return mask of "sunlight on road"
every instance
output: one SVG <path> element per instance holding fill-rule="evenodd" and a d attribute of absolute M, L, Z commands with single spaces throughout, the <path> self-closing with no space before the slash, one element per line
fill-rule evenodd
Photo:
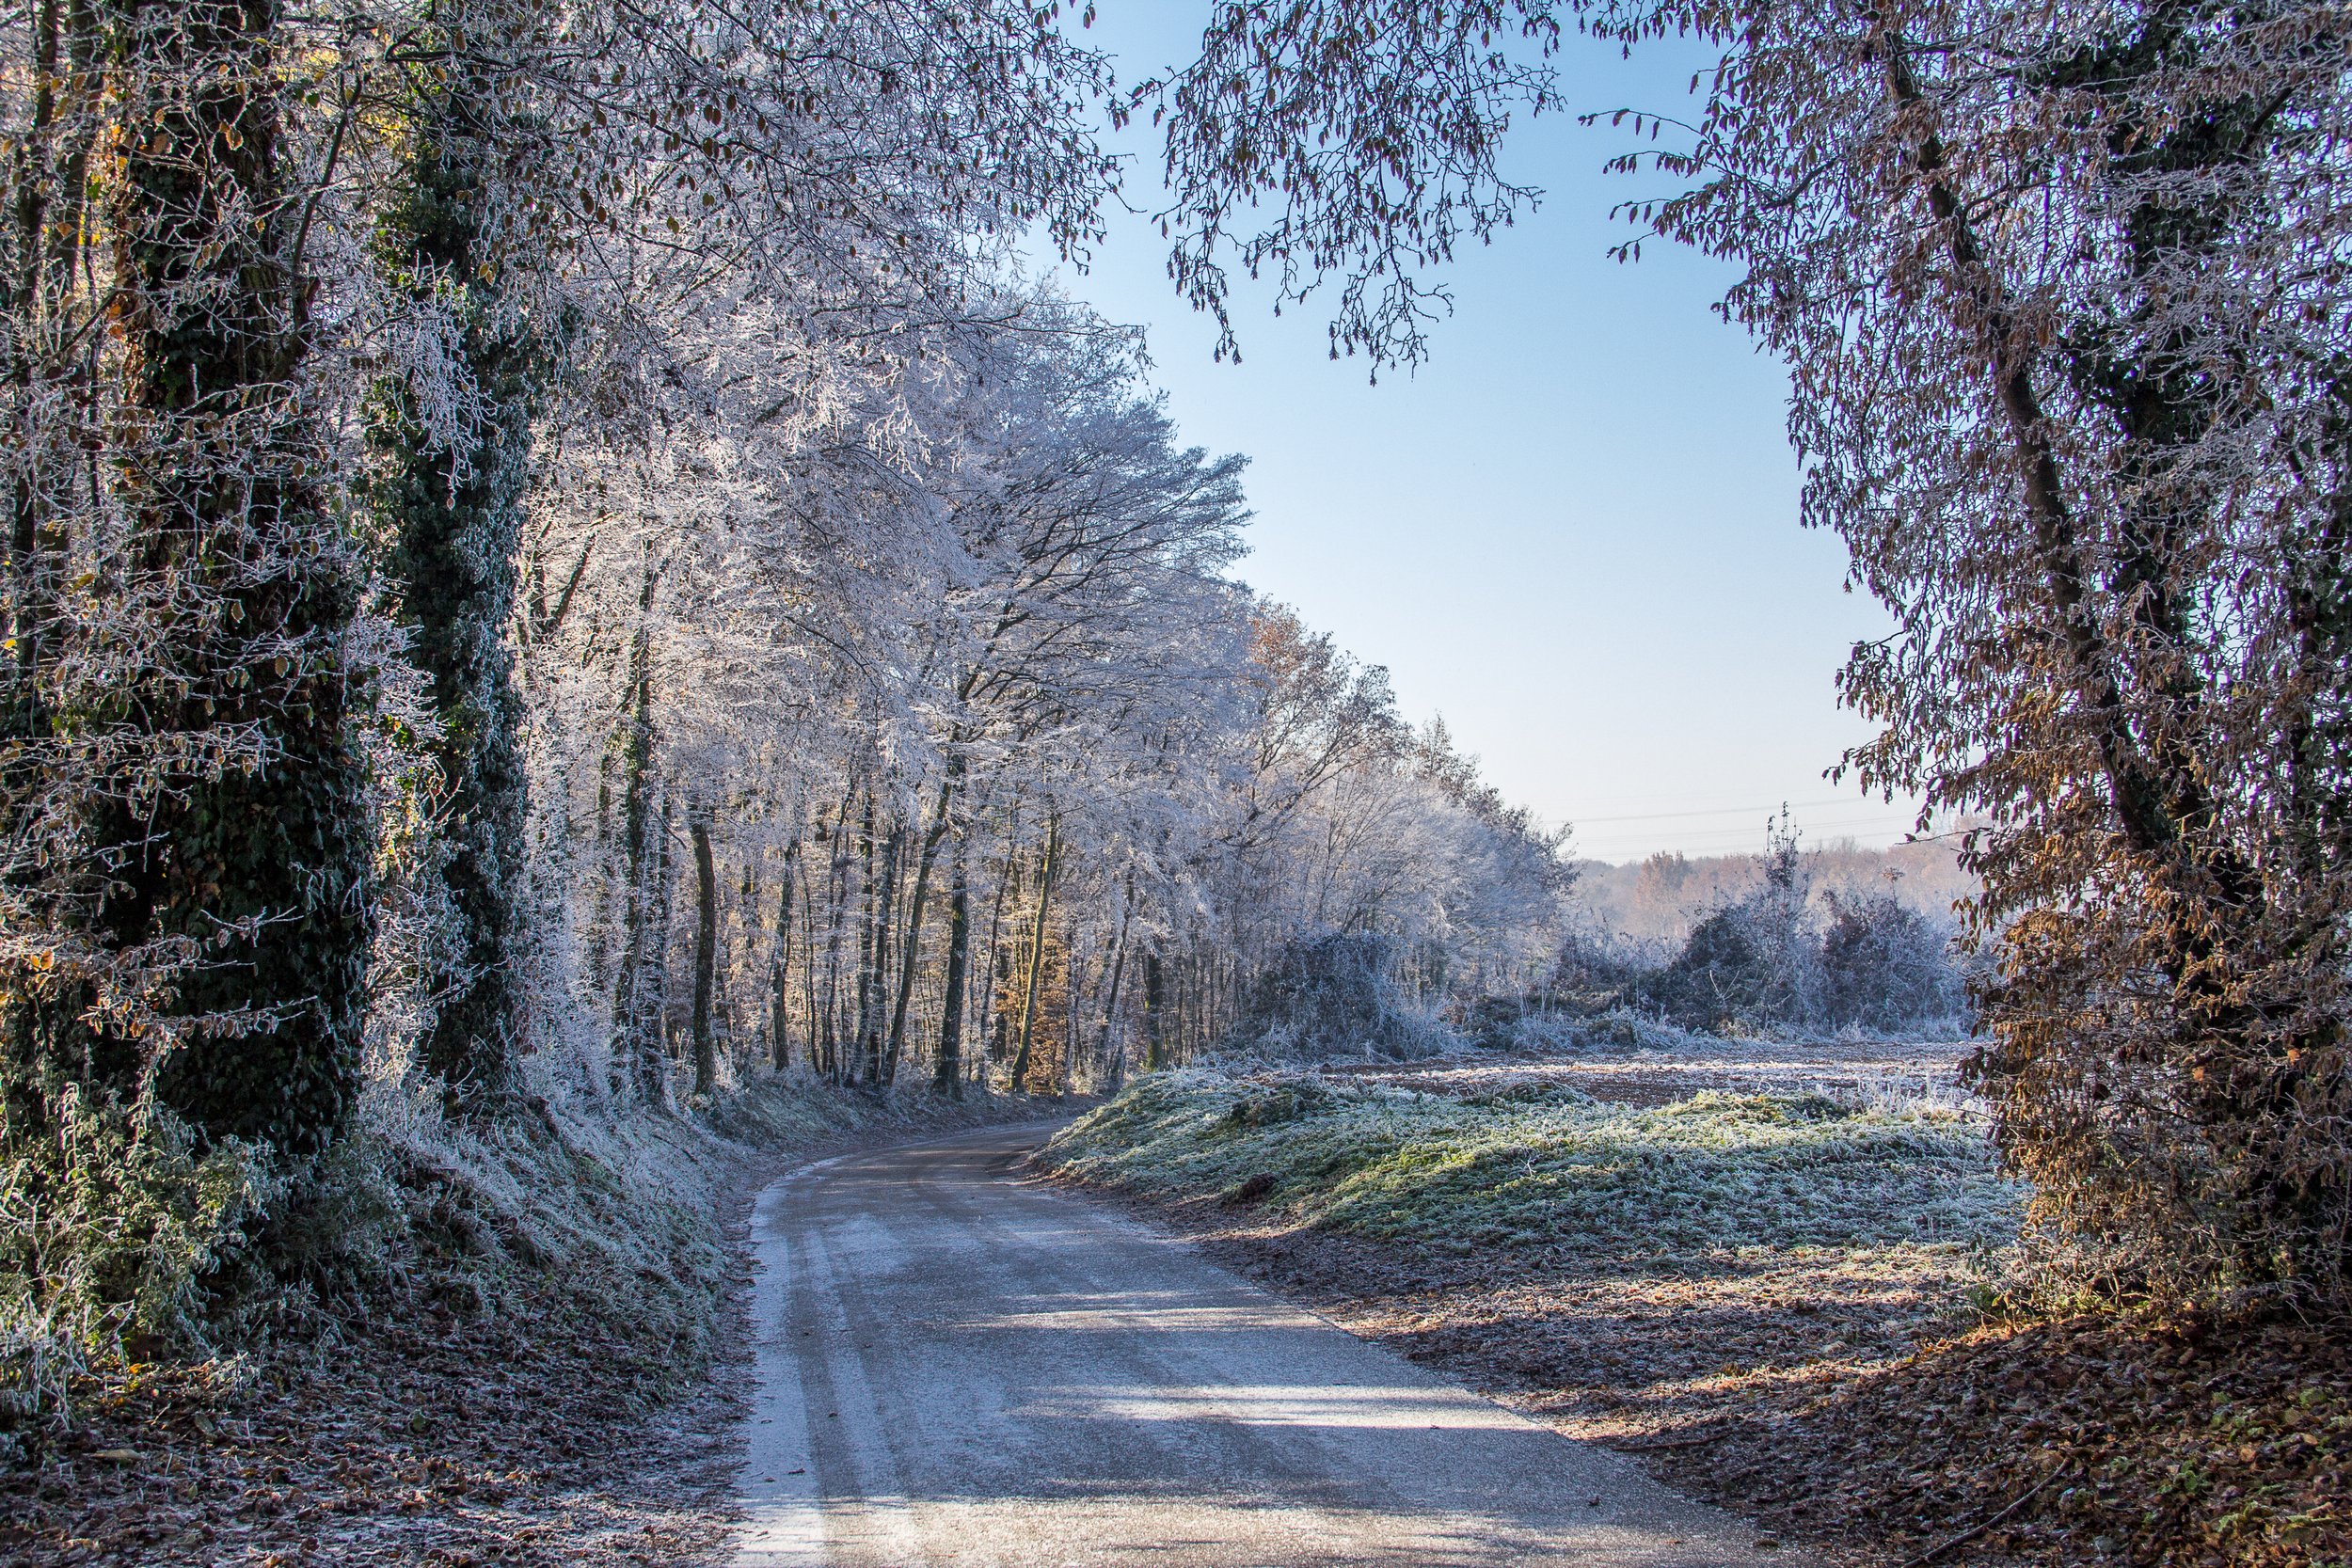
<path fill-rule="evenodd" d="M 738 1568 L 1495 1568 L 1535 1563 L 1603 1568 L 1733 1568 L 1758 1561 L 1738 1524 L 1662 1489 L 1624 1458 L 1564 1439 L 1261 1292 L 1166 1238 L 1020 1178 L 1016 1156 L 1042 1135 L 999 1132 L 850 1158 L 769 1190 L 759 1208 L 755 1313 L 759 1370 L 739 1498 Z"/>
<path fill-rule="evenodd" d="M 1433 1398 L 1428 1390 L 1397 1386 L 1350 1387 L 1279 1386 L 1227 1386 L 1205 1389 L 1143 1391 L 1129 1387 L 1080 1387 L 1047 1391 L 1016 1412 L 1019 1416 L 1084 1420 L 1228 1422 L 1273 1427 L 1524 1431 L 1524 1421 L 1501 1408 L 1457 1398 Z"/>

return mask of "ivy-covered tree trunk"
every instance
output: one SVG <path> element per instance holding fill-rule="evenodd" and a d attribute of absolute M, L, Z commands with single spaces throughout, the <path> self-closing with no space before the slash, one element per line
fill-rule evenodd
<path fill-rule="evenodd" d="M 661 1050 L 659 971 L 662 961 L 660 932 L 666 935 L 666 920 L 658 925 L 658 879 L 663 877 L 660 834 L 666 832 L 666 815 L 659 829 L 652 816 L 652 765 L 656 740 L 651 705 L 651 608 L 657 578 L 649 562 L 643 577 L 629 666 L 629 716 L 617 740 L 622 778 L 624 911 L 612 1017 L 612 1070 L 615 1092 L 632 1090 L 649 1102 L 660 1103 L 667 1079 Z"/>
<path fill-rule="evenodd" d="M 30 66 L 35 82 L 25 123 L 6 127 L 13 153 L 5 171 L 10 215 L 0 278 L 0 376 L 5 376 L 8 439 L 12 449 L 7 606 L 11 688 L 0 721 L 10 739 L 32 739 L 45 728 L 40 677 L 56 658 L 57 596 L 70 541 L 68 521 L 80 494 L 74 453 L 87 439 L 86 403 L 69 391 L 82 377 L 74 347 L 100 306 L 76 283 L 87 238 L 88 159 L 102 124 L 95 109 L 99 89 L 100 18 L 87 4 L 40 0 L 32 14 Z M 28 796 L 30 780 L 9 784 L 10 801 Z"/>
<path fill-rule="evenodd" d="M 534 381 L 533 345 L 501 294 L 501 261 L 485 228 L 495 198 L 491 99 L 453 49 L 446 80 L 421 102 L 407 153 L 407 181 L 380 226 L 379 249 L 388 275 L 424 318 L 439 316 L 455 340 L 455 373 L 480 412 L 470 429 L 432 429 L 409 383 L 387 377 L 372 400 L 369 438 L 378 459 L 374 500 L 413 658 L 429 676 L 443 732 L 434 748 L 446 861 L 441 872 L 457 926 L 437 950 L 427 986 L 439 1006 L 419 1047 L 424 1065 L 443 1080 L 453 1107 L 482 1108 L 508 1088 L 522 1015 L 517 950 L 521 938 L 526 780 L 516 737 L 522 716 L 509 636 L 524 506 Z"/>
<path fill-rule="evenodd" d="M 11 153 L 0 166 L 8 221 L 0 230 L 0 385 L 9 509 L 4 589 L 8 658 L 0 666 L 8 688 L 0 701 L 0 803 L 9 846 L 4 871 L 11 917 L 29 925 L 56 911 L 54 883 L 37 845 L 55 834 L 56 676 L 65 629 L 57 603 L 72 542 L 74 514 L 94 499 L 83 487 L 81 454 L 95 436 L 79 353 L 103 306 L 95 290 L 87 286 L 88 157 L 104 122 L 98 107 L 103 21 L 90 5 L 41 0 L 31 13 L 26 65 L 36 87 L 11 105 L 21 116 L 1 128 Z M 55 966 L 19 961 L 0 976 L 0 1132 L 41 1141 L 53 1136 L 55 1099 L 92 1067 L 76 1042 L 60 1051 L 59 1032 L 76 1036 L 70 1006 L 84 994 L 77 984 L 59 985 Z"/>
<path fill-rule="evenodd" d="M 353 551 L 319 495 L 320 456 L 301 400 L 310 280 L 300 256 L 302 213 L 282 166 L 276 81 L 276 0 L 122 0 L 115 47 L 126 125 L 111 203 L 123 408 L 118 475 L 129 531 L 123 569 L 129 624 L 151 634 L 137 677 L 98 720 L 144 752 L 147 765 L 111 775 L 97 793 L 95 936 L 117 953 L 186 942 L 164 1013 L 180 1026 L 155 1080 L 159 1099 L 207 1137 L 242 1136 L 300 1157 L 322 1149 L 342 1127 L 358 1071 L 369 914 L 365 885 L 371 849 L 342 642 L 357 604 Z M 102 1045 L 129 1058 L 132 1041 Z"/>

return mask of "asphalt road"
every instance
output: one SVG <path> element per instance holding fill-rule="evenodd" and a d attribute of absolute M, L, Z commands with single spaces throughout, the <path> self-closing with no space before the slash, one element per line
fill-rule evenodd
<path fill-rule="evenodd" d="M 1301 1568 L 1329 1564 L 1429 1565 L 1575 1564 L 1595 1568 L 1676 1568 L 1789 1561 L 1793 1554 L 1753 1550 L 1753 1531 L 1657 1486 L 1621 1456 L 1563 1438 L 1256 1289 L 1174 1240 L 1024 1176 L 1020 1159 L 1046 1134 L 1033 1126 L 838 1158 L 783 1180 L 762 1196 L 755 1221 L 757 1378 L 736 1561 L 742 1568 Z"/>

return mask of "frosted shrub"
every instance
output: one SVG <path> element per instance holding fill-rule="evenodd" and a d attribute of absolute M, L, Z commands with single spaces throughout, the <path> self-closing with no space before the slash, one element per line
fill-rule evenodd
<path fill-rule="evenodd" d="M 1921 916 L 1888 895 L 1832 902 L 1832 916 L 1820 942 L 1823 1003 L 1830 1023 L 1891 1032 L 1960 1016 L 1963 1006 L 1960 976 L 1951 959 L 1947 937 Z"/>
<path fill-rule="evenodd" d="M 1361 1053 L 1406 1056 L 1432 1053 L 1449 1038 L 1444 1028 L 1414 1006 L 1396 981 L 1397 943 L 1376 935 L 1328 934 L 1293 941 L 1259 977 L 1237 1032 L 1238 1040 L 1258 1044 L 1274 1053 L 1319 1058 Z"/>

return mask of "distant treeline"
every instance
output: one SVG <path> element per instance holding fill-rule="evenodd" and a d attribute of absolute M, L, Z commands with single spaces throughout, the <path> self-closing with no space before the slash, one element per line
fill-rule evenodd
<path fill-rule="evenodd" d="M 1920 844 L 1878 852 L 1847 847 L 1805 853 L 1784 820 L 1761 856 L 1697 861 L 1661 855 L 1630 868 L 1631 877 L 1580 885 L 1587 915 L 1597 906 L 1640 923 L 1632 935 L 1624 925 L 1586 924 L 1567 940 L 1547 1002 L 1584 1013 L 1631 1008 L 1699 1032 L 1863 1029 L 1882 1033 L 1947 1033 L 1967 1028 L 1966 989 L 1948 899 L 1934 895 L 1964 877 L 1942 846 Z"/>
<path fill-rule="evenodd" d="M 1663 850 L 1638 861 L 1620 863 L 1578 859 L 1571 917 L 1587 936 L 1616 943 L 1647 944 L 1668 953 L 1684 942 L 1712 910 L 1757 892 L 1766 882 L 1766 862 L 1755 853 L 1693 856 Z M 1937 837 L 1875 848 L 1842 840 L 1806 846 L 1802 863 L 1809 897 L 1818 911 L 1833 898 L 1850 902 L 1888 895 L 1933 923 L 1949 924 L 1955 904 L 1978 893 L 1978 879 L 1960 865 L 1956 837 Z"/>

